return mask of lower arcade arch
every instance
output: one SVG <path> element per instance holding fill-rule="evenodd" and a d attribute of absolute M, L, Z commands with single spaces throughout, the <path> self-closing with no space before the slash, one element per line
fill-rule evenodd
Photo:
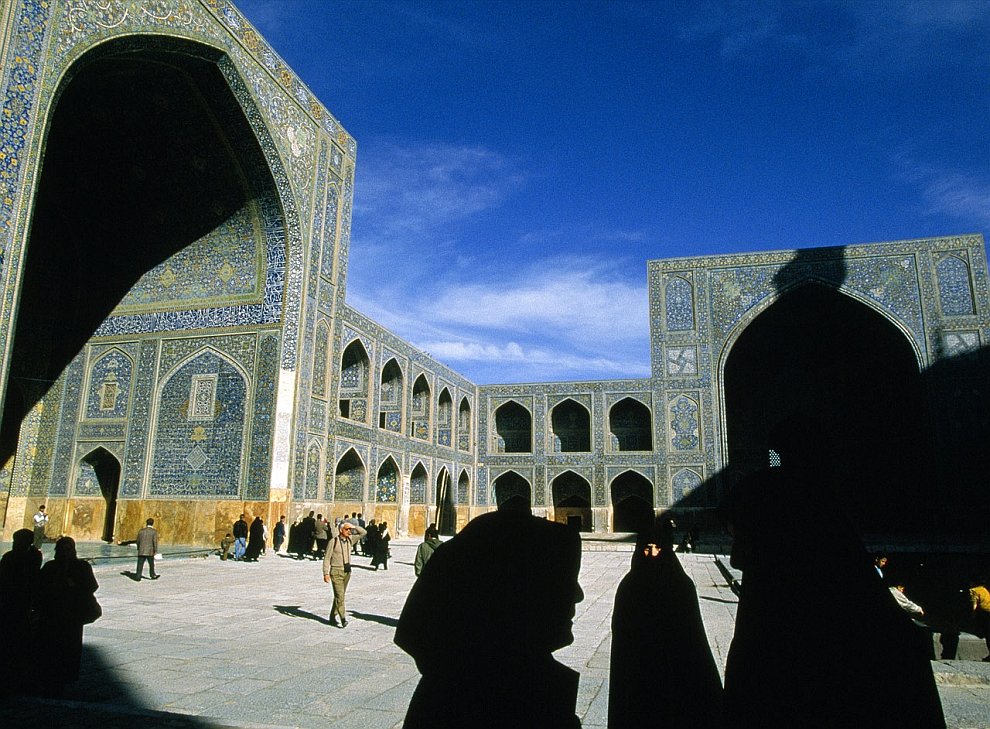
<path fill-rule="evenodd" d="M 580 531 L 593 531 L 593 517 L 591 505 L 591 490 L 590 483 L 584 478 L 572 471 L 566 471 L 553 479 L 551 487 L 555 521 L 565 523 L 575 527 Z"/>
<path fill-rule="evenodd" d="M 519 498 L 525 501 L 528 505 L 532 506 L 532 490 L 530 482 L 514 471 L 509 471 L 502 474 L 495 479 L 492 486 L 495 504 L 500 507 L 512 498 Z"/>
<path fill-rule="evenodd" d="M 121 465 L 118 458 L 101 446 L 82 458 L 80 464 L 80 472 L 74 492 L 76 496 L 86 495 L 83 489 L 83 482 L 90 473 L 97 482 L 91 486 L 97 486 L 98 494 L 104 498 L 104 513 L 100 539 L 111 544 L 114 540 L 114 533 L 118 492 L 121 474 Z"/>
<path fill-rule="evenodd" d="M 634 471 L 626 471 L 618 476 L 612 481 L 611 488 L 613 532 L 637 532 L 650 527 L 655 506 L 653 485 L 646 477 Z"/>

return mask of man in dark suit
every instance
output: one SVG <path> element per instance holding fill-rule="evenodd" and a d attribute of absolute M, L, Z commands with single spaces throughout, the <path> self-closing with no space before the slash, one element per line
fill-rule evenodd
<path fill-rule="evenodd" d="M 423 569 L 404 606 L 395 635 L 395 643 L 413 656 L 422 675 L 407 712 L 404 727 L 527 726 L 552 727 L 580 727 L 574 712 L 579 674 L 552 659 L 552 652 L 571 643 L 575 603 L 584 598 L 577 581 L 580 564 L 580 537 L 575 529 L 532 516 L 527 499 L 515 497 L 499 505 L 498 511 L 475 518 L 457 536 L 440 546 Z"/>
<path fill-rule="evenodd" d="M 136 541 L 138 553 L 136 571 L 138 580 L 142 580 L 144 562 L 148 561 L 150 577 L 153 580 L 159 579 L 155 567 L 155 556 L 158 551 L 158 539 L 157 530 L 153 527 L 154 522 L 154 518 L 147 518 L 145 527 L 139 530 Z"/>

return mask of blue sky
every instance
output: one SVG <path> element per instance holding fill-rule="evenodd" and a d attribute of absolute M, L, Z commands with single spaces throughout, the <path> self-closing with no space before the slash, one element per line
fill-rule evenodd
<path fill-rule="evenodd" d="M 835 245 L 990 231 L 990 1 L 942 0 L 935 2 L 639 2 L 238 0 L 244 13 L 359 143 L 347 297 L 353 306 L 479 384 L 641 377 L 649 375 L 646 260 L 670 257 Z"/>

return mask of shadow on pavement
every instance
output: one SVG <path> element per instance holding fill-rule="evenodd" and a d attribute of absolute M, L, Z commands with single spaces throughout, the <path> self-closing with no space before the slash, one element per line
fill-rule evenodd
<path fill-rule="evenodd" d="M 335 623 L 324 617 L 301 609 L 300 606 L 292 606 L 274 605 L 274 609 L 281 614 L 286 616 L 310 619 L 325 625 L 335 625 Z"/>
<path fill-rule="evenodd" d="M 396 627 L 398 624 L 398 619 L 385 616 L 363 613 L 355 611 L 349 611 L 354 618 L 378 623 L 390 627 Z"/>
<path fill-rule="evenodd" d="M 35 695 L 5 696 L 0 704 L 0 726 L 70 726 L 76 728 L 122 729 L 139 726 L 145 729 L 153 727 L 168 727 L 174 729 L 222 729 L 227 725 L 184 714 L 175 714 L 151 709 L 120 676 L 98 648 L 83 644 L 79 681 L 67 686 L 58 697 Z M 35 693 L 44 694 L 46 689 L 44 669 L 38 675 Z"/>

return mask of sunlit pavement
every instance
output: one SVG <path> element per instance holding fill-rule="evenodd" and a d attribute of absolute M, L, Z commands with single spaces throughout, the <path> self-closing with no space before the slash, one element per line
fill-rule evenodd
<path fill-rule="evenodd" d="M 414 577 L 411 564 L 417 541 L 393 541 L 389 571 L 366 569 L 367 559 L 357 559 L 347 598 L 350 622 L 344 630 L 327 624 L 331 588 L 323 583 L 320 563 L 267 554 L 258 563 L 222 562 L 216 557 L 169 556 L 158 562 L 159 581 L 135 581 L 125 574 L 134 571 L 133 548 L 80 545 L 81 555 L 97 557 L 89 548 L 106 551 L 93 568 L 101 586 L 98 596 L 104 609 L 103 619 L 85 629 L 83 678 L 58 699 L 7 698 L 0 708 L 0 721 L 4 726 L 117 727 L 297 727 L 360 726 L 367 729 L 398 727 L 419 677 L 413 661 L 392 643 L 394 626 Z M 605 727 L 607 717 L 609 630 L 615 588 L 629 567 L 629 551 L 584 552 L 580 579 L 586 599 L 577 606 L 574 644 L 556 653 L 558 659 L 581 673 L 578 711 L 584 727 Z M 949 727 L 990 727 L 990 665 L 977 662 L 939 662 L 933 663 Z M 696 584 L 712 651 L 723 666 L 734 623 L 736 599 L 711 555 L 679 555 Z"/>

